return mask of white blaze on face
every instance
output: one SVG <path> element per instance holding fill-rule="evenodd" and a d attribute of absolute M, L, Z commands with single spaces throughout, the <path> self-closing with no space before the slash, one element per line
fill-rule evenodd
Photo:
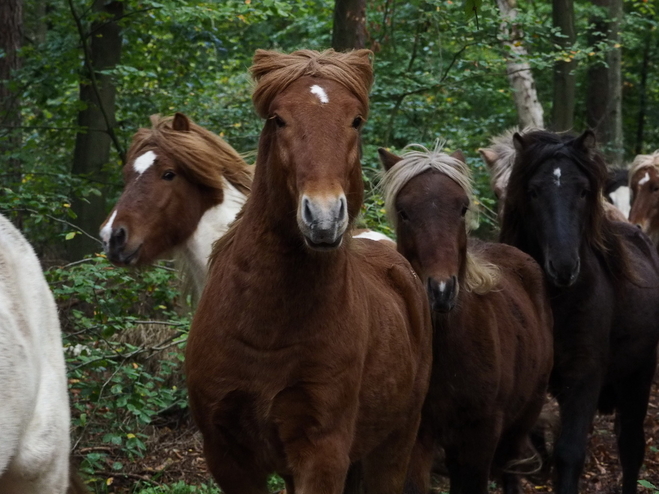
<path fill-rule="evenodd" d="M 440 282 L 439 287 L 439 291 L 443 293 L 445 291 L 446 287 L 446 282 Z"/>
<path fill-rule="evenodd" d="M 554 177 L 554 182 L 557 187 L 560 187 L 561 183 L 560 181 L 561 175 L 561 169 L 557 167 L 554 171 L 553 173 Z"/>
<path fill-rule="evenodd" d="M 134 160 L 133 166 L 134 170 L 140 175 L 144 173 L 148 168 L 152 166 L 156 159 L 156 154 L 152 151 L 148 151 Z"/>
<path fill-rule="evenodd" d="M 108 243 L 110 239 L 112 231 L 112 225 L 115 218 L 117 214 L 117 210 L 115 210 L 110 217 L 110 218 L 100 232 L 100 236 L 103 242 Z"/>
<path fill-rule="evenodd" d="M 327 94 L 325 90 L 321 87 L 317 85 L 313 85 L 310 90 L 312 94 L 314 94 L 318 97 L 322 104 L 326 104 L 329 103 L 329 99 Z"/>
<path fill-rule="evenodd" d="M 638 185 L 641 186 L 650 181 L 650 177 L 648 172 L 646 170 L 646 172 L 642 179 L 639 180 Z"/>

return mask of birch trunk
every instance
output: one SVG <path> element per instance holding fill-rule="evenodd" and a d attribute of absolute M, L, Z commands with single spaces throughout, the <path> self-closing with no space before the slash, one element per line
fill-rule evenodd
<path fill-rule="evenodd" d="M 520 26 L 514 23 L 517 16 L 516 0 L 497 0 L 500 11 L 504 21 L 501 25 L 501 30 L 506 40 L 505 45 L 509 50 L 509 55 L 507 59 L 507 73 L 513 92 L 518 115 L 519 126 L 523 128 L 529 126 L 540 128 L 544 128 L 544 119 L 542 106 L 538 99 L 534 80 L 530 65 L 526 60 L 528 54 L 522 42 L 523 33 Z"/>

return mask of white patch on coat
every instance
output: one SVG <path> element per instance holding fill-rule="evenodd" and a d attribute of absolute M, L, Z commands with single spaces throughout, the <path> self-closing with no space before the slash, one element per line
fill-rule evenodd
<path fill-rule="evenodd" d="M 650 177 L 648 172 L 646 170 L 645 176 L 644 174 L 643 178 L 638 181 L 638 185 L 641 186 L 650 181 Z"/>
<path fill-rule="evenodd" d="M 242 193 L 226 180 L 223 189 L 223 202 L 212 207 L 205 212 L 201 218 L 195 231 L 182 248 L 182 250 L 176 253 L 187 269 L 188 275 L 192 278 L 198 297 L 201 293 L 205 284 L 208 267 L 208 259 L 211 253 L 214 242 L 225 234 L 248 197 Z"/>
<path fill-rule="evenodd" d="M 376 241 L 393 241 L 387 236 L 379 232 L 371 231 L 366 231 L 354 236 L 353 238 L 364 238 Z"/>
<path fill-rule="evenodd" d="M 440 282 L 439 287 L 439 291 L 443 293 L 445 291 L 446 287 L 446 282 Z"/>
<path fill-rule="evenodd" d="M 554 182 L 557 187 L 560 187 L 561 183 L 560 178 L 561 180 L 561 170 L 558 166 L 556 169 L 555 167 L 553 174 L 555 178 L 554 177 Z"/>
<path fill-rule="evenodd" d="M 323 88 L 317 85 L 313 85 L 310 90 L 312 94 L 314 94 L 318 97 L 322 104 L 324 104 L 329 103 L 329 99 L 327 95 L 327 94 Z"/>
<path fill-rule="evenodd" d="M 109 243 L 112 231 L 113 222 L 117 214 L 117 210 L 115 210 L 110 217 L 110 218 L 100 232 L 100 237 L 104 243 Z"/>
<path fill-rule="evenodd" d="M 153 151 L 148 151 L 134 160 L 133 166 L 134 170 L 140 175 L 144 173 L 148 168 L 152 166 L 155 161 L 157 157 Z"/>
<path fill-rule="evenodd" d="M 622 186 L 617 189 L 609 194 L 609 198 L 610 197 L 613 204 L 621 211 L 624 216 L 628 219 L 631 207 L 630 201 L 631 197 L 631 192 L 629 186 Z"/>

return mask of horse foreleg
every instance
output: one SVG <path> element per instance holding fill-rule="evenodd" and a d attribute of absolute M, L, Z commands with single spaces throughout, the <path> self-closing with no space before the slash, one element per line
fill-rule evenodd
<path fill-rule="evenodd" d="M 269 490 L 267 486 L 267 472 L 260 471 L 252 464 L 246 466 L 237 461 L 228 451 L 230 451 L 217 443 L 212 443 L 204 437 L 204 454 L 209 470 L 224 493 L 229 494 L 269 494 Z"/>
<path fill-rule="evenodd" d="M 410 459 L 417 437 L 420 417 L 411 420 L 402 428 L 395 431 L 363 460 L 364 482 L 366 494 L 400 494 L 404 492 Z M 405 490 L 406 494 L 424 494 L 428 491 Z M 429 473 L 433 457 L 430 453 L 426 472 Z"/>
<path fill-rule="evenodd" d="M 343 494 L 350 462 L 349 457 L 349 439 L 340 434 L 338 435 L 328 435 L 316 439 L 312 442 L 305 439 L 286 445 L 286 453 L 289 460 L 289 465 L 293 472 L 293 482 L 295 486 L 295 494 Z"/>
<path fill-rule="evenodd" d="M 598 398 L 601 387 L 601 376 L 590 374 L 577 381 L 570 382 L 563 386 L 561 391 L 557 396 L 560 409 L 561 429 L 554 448 L 554 461 L 556 472 L 554 491 L 558 494 L 578 494 L 579 480 L 585 461 L 588 435 L 597 407 Z"/>
<path fill-rule="evenodd" d="M 635 494 L 637 490 L 637 483 L 639 472 L 643 462 L 645 450 L 645 439 L 643 423 L 646 415 L 651 385 L 656 366 L 656 355 L 651 361 L 641 370 L 623 381 L 616 391 L 616 431 L 618 442 L 619 457 L 623 473 L 623 479 L 622 494 Z"/>

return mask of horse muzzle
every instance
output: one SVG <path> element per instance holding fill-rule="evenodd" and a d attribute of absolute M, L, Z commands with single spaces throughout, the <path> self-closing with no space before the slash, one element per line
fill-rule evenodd
<path fill-rule="evenodd" d="M 439 282 L 430 276 L 427 281 L 427 290 L 431 309 L 435 312 L 442 313 L 446 313 L 450 311 L 455 307 L 459 288 L 456 276 L 452 276 Z"/>
<path fill-rule="evenodd" d="M 104 251 L 111 262 L 116 265 L 121 266 L 127 266 L 134 265 L 138 263 L 142 247 L 141 243 L 136 247 L 131 248 L 128 244 L 128 233 L 125 227 L 113 228 L 109 236 L 102 236 Z"/>
<path fill-rule="evenodd" d="M 323 251 L 329 251 L 338 248 L 342 243 L 343 236 L 348 226 L 347 202 L 344 194 L 327 198 L 314 198 L 304 195 L 301 200 L 298 210 L 298 225 L 308 247 L 314 250 Z"/>
<path fill-rule="evenodd" d="M 566 288 L 572 286 L 576 281 L 580 273 L 580 259 L 577 255 L 577 258 L 556 260 L 548 258 L 545 263 L 545 271 L 550 282 L 555 286 L 559 288 Z"/>

